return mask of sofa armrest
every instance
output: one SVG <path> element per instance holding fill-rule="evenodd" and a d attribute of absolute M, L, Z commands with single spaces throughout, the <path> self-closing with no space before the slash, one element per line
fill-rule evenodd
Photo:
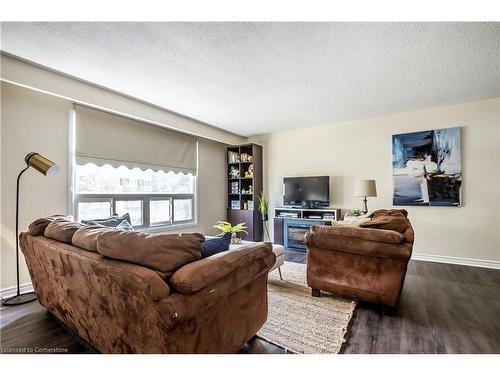
<path fill-rule="evenodd" d="M 380 242 L 398 244 L 405 242 L 405 236 L 398 232 L 390 230 L 378 229 L 372 229 L 356 227 L 330 226 L 323 226 L 315 225 L 310 229 L 314 233 L 321 233 L 354 238 L 364 240 Z"/>
<path fill-rule="evenodd" d="M 270 244 L 258 243 L 221 253 L 187 265 L 178 270 L 172 277 L 170 281 L 171 286 L 178 292 L 172 294 L 157 305 L 157 310 L 160 321 L 166 329 L 171 329 L 179 323 L 196 317 L 206 309 L 224 300 L 231 294 L 253 282 L 266 282 L 268 273 L 276 259 Z"/>
<path fill-rule="evenodd" d="M 272 246 L 264 243 L 257 243 L 244 246 L 240 248 L 219 253 L 215 255 L 187 264 L 175 272 L 170 279 L 170 285 L 177 291 L 182 294 L 192 294 L 201 290 L 230 274 L 240 267 L 246 267 L 260 259 L 268 258 L 273 255 Z M 260 273 L 268 266 L 267 262 L 263 262 L 259 268 L 255 269 L 256 274 Z M 254 275 L 247 275 L 250 278 Z"/>

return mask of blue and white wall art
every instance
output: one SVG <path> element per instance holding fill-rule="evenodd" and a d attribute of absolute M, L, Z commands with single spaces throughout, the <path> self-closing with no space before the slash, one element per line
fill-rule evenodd
<path fill-rule="evenodd" d="M 462 172 L 461 167 L 461 128 L 451 128 L 392 135 L 392 159 L 394 184 L 393 205 L 398 206 L 460 206 L 461 201 Z"/>

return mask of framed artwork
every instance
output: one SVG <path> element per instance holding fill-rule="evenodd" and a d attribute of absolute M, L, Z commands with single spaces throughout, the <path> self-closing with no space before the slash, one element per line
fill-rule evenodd
<path fill-rule="evenodd" d="M 398 206 L 461 206 L 462 173 L 461 160 L 461 127 L 449 128 L 392 135 L 392 162 L 394 187 L 393 196 L 393 205 Z"/>

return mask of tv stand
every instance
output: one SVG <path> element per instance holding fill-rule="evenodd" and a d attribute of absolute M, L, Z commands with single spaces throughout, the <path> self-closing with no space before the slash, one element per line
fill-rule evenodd
<path fill-rule="evenodd" d="M 340 209 L 332 208 L 308 208 L 280 207 L 275 209 L 274 214 L 274 243 L 283 245 L 287 248 L 291 248 L 302 251 L 306 251 L 305 238 L 305 234 L 312 225 L 330 225 L 332 220 L 340 220 Z"/>

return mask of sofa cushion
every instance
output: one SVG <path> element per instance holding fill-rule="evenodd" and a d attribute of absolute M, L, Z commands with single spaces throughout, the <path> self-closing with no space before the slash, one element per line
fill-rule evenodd
<path fill-rule="evenodd" d="M 46 228 L 44 232 L 45 237 L 60 241 L 68 244 L 72 244 L 72 238 L 74 234 L 77 230 L 83 226 L 82 224 L 72 221 L 71 221 L 66 218 L 57 218 L 50 222 Z"/>
<path fill-rule="evenodd" d="M 411 226 L 407 217 L 407 211 L 405 210 L 391 209 L 393 210 L 378 210 L 374 212 L 370 220 L 363 223 L 359 226 L 363 228 L 382 229 L 396 231 L 402 234 L 404 234 L 407 228 Z"/>
<path fill-rule="evenodd" d="M 72 244 L 80 248 L 97 253 L 97 239 L 100 234 L 103 233 L 116 230 L 117 229 L 104 227 L 100 225 L 84 225 L 75 232 L 72 238 Z"/>
<path fill-rule="evenodd" d="M 151 234 L 132 231 L 128 232 L 120 231 L 110 231 L 97 236 L 97 249 L 99 253 L 107 257 L 138 264 L 163 273 L 169 275 L 179 268 L 188 263 L 201 259 L 204 236 L 198 233 L 188 234 Z"/>
<path fill-rule="evenodd" d="M 50 223 L 56 219 L 61 218 L 65 218 L 70 219 L 63 215 L 53 215 L 46 217 L 37 219 L 31 223 L 30 224 L 28 228 L 28 233 L 34 236 L 37 236 L 44 235 L 45 230 Z"/>

